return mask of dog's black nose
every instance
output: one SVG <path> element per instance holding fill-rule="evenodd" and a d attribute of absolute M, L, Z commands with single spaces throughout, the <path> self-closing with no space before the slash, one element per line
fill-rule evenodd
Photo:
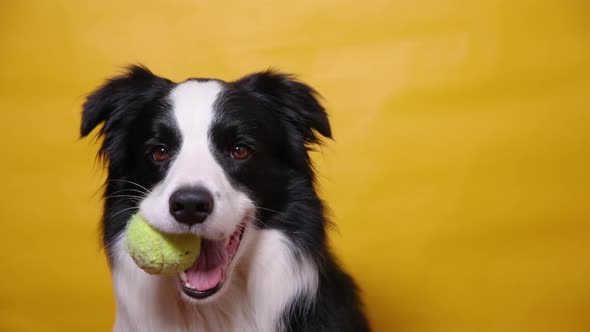
<path fill-rule="evenodd" d="M 190 226 L 195 224 L 204 222 L 213 209 L 214 203 L 213 198 L 210 192 L 204 188 L 200 187 L 194 187 L 192 188 L 183 188 L 178 190 L 171 195 L 169 199 L 169 206 L 170 214 L 179 222 Z"/>

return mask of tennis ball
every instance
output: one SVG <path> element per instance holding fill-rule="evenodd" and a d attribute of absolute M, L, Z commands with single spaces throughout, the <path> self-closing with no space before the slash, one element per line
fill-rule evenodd
<path fill-rule="evenodd" d="M 152 274 L 173 274 L 184 271 L 190 268 L 199 256 L 201 241 L 198 236 L 191 234 L 168 234 L 160 232 L 147 223 L 139 214 L 135 214 L 130 219 L 127 226 L 127 247 L 130 255 L 138 266 L 146 272 Z"/>

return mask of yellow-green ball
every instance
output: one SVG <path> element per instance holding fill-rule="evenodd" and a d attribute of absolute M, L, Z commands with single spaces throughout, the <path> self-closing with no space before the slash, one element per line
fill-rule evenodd
<path fill-rule="evenodd" d="M 139 214 L 135 214 L 130 219 L 127 226 L 127 245 L 128 251 L 138 267 L 151 274 L 173 274 L 184 271 L 190 268 L 199 256 L 201 241 L 199 237 L 192 234 L 168 234 L 160 232 L 155 229 L 144 220 Z"/>

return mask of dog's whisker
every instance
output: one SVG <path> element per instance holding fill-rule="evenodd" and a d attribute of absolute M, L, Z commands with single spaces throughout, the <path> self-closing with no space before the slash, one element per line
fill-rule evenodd
<path fill-rule="evenodd" d="M 106 221 L 107 222 L 111 221 L 112 219 L 121 214 L 125 212 L 130 210 L 137 209 L 137 207 L 128 207 L 130 208 L 126 208 L 119 211 L 113 215 L 109 217 Z"/>
<path fill-rule="evenodd" d="M 279 214 L 283 213 L 282 212 L 275 210 L 267 208 L 261 207 L 257 207 L 257 209 L 265 210 L 267 211 L 274 212 Z"/>
<path fill-rule="evenodd" d="M 254 216 L 253 218 L 252 216 L 252 219 L 258 222 L 265 227 L 269 227 L 268 225 L 263 222 L 260 218 Z"/>
<path fill-rule="evenodd" d="M 136 186 L 144 190 L 145 190 L 146 193 L 151 193 L 151 191 L 145 187 L 135 182 L 127 180 L 119 179 L 111 179 L 106 181 L 111 182 L 122 182 L 131 184 Z"/>
<path fill-rule="evenodd" d="M 113 199 L 118 198 L 127 199 L 137 203 L 140 203 L 143 198 L 144 197 L 140 197 L 131 195 L 111 195 L 113 196 L 106 197 L 105 200 Z"/>
<path fill-rule="evenodd" d="M 145 197 L 146 196 L 130 195 L 119 194 L 117 195 L 110 195 L 106 197 L 105 198 L 105 199 L 120 198 L 134 198 L 138 200 L 144 199 Z"/>
<path fill-rule="evenodd" d="M 114 192 L 111 194 L 115 194 L 125 192 L 134 192 L 142 194 L 146 196 L 149 194 L 149 193 L 142 190 L 128 188 L 126 189 L 121 189 Z"/>

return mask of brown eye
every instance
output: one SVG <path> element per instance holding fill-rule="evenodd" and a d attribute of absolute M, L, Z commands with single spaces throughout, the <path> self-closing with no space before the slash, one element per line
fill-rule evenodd
<path fill-rule="evenodd" d="M 250 150 L 246 147 L 242 145 L 236 145 L 230 150 L 230 154 L 232 158 L 239 160 L 242 160 L 250 156 Z"/>
<path fill-rule="evenodd" d="M 169 159 L 170 157 L 168 150 L 163 146 L 157 146 L 152 149 L 152 158 L 156 161 L 164 161 Z"/>

